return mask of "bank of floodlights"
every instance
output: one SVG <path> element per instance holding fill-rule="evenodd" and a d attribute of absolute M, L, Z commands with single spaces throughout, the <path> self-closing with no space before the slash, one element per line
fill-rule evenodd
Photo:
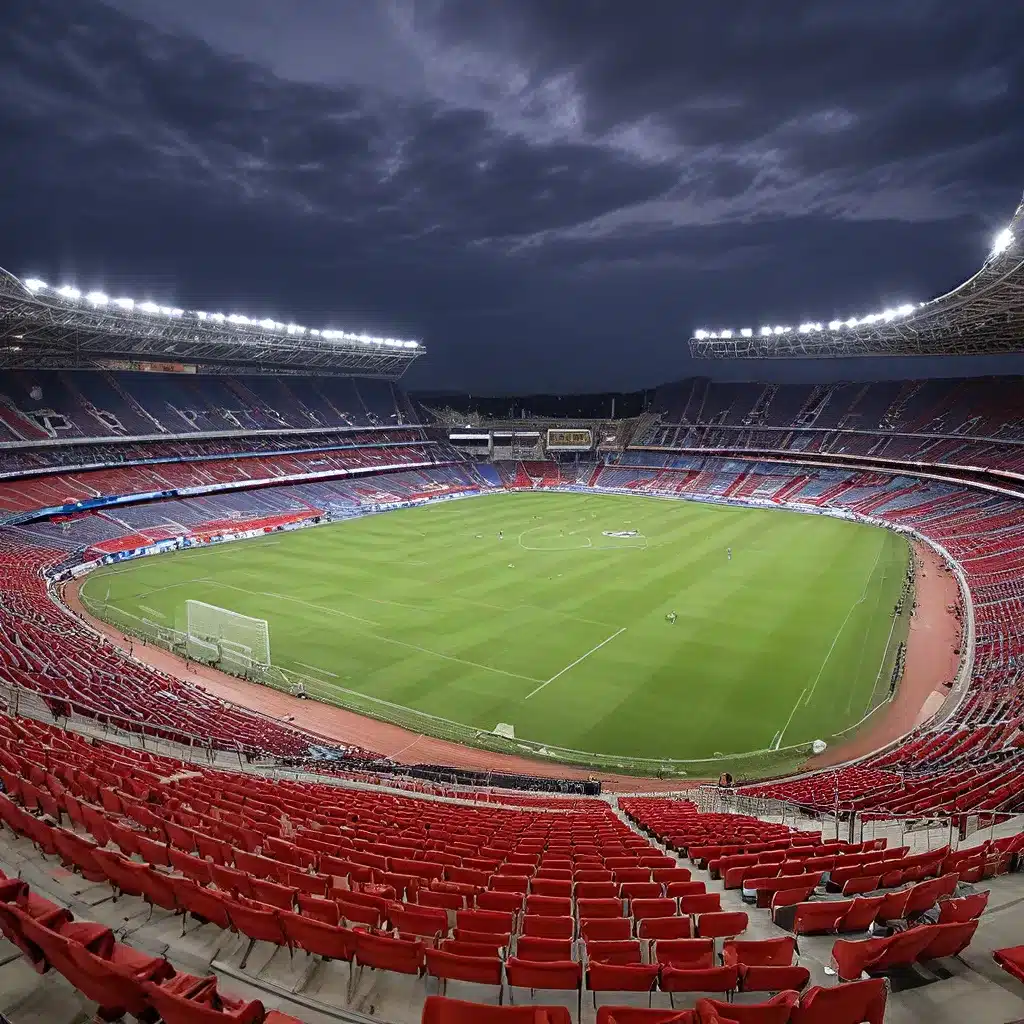
<path fill-rule="evenodd" d="M 397 349 L 418 349 L 418 341 L 389 338 L 332 329 L 311 329 L 292 323 L 286 324 L 267 318 L 257 320 L 237 313 L 229 314 L 192 311 L 157 304 L 149 301 L 137 302 L 130 298 L 112 298 L 98 289 L 84 294 L 73 286 L 52 287 L 40 279 L 31 278 L 22 282 L 32 294 L 47 294 L 70 303 L 84 303 L 94 308 L 113 306 L 125 312 L 140 313 L 155 317 L 186 321 L 191 319 L 203 324 L 227 325 L 237 329 L 252 329 L 294 336 L 306 336 L 328 340 L 338 340 L 370 346 Z"/>
<path fill-rule="evenodd" d="M 861 317 L 851 317 L 843 320 L 837 319 L 830 321 L 827 325 L 820 322 L 805 322 L 796 327 L 781 325 L 765 325 L 755 329 L 751 328 L 716 330 L 699 329 L 693 333 L 696 340 L 714 339 L 730 339 L 734 337 L 751 338 L 757 335 L 761 337 L 776 337 L 794 333 L 806 335 L 814 333 L 832 332 L 834 333 L 864 325 L 868 325 L 883 322 L 888 323 L 911 315 L 924 304 L 905 303 L 897 307 Z"/>

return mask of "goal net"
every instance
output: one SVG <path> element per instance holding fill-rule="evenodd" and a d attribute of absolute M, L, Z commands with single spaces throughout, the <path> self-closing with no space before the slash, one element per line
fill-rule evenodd
<path fill-rule="evenodd" d="M 254 669 L 270 667 L 269 627 L 266 620 L 244 615 L 225 608 L 190 599 L 186 602 L 187 630 L 186 650 L 198 660 L 219 662 L 228 671 L 247 673 Z"/>

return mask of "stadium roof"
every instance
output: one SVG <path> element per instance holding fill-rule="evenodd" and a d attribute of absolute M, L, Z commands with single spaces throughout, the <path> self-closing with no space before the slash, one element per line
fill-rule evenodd
<path fill-rule="evenodd" d="M 689 342 L 692 355 L 698 358 L 758 358 L 840 357 L 878 355 L 976 355 L 1024 352 L 1024 200 L 1009 225 L 996 236 L 989 257 L 975 275 L 955 289 L 926 303 L 909 303 L 874 314 L 821 323 L 720 330 L 697 330 Z"/>
<path fill-rule="evenodd" d="M 425 350 L 419 342 L 326 329 L 316 330 L 266 319 L 257 321 L 241 315 L 190 311 L 93 292 L 83 293 L 70 286 L 54 287 L 35 279 L 23 281 L 0 268 L 0 368 L 66 368 L 110 365 L 110 361 L 157 361 L 183 364 L 216 373 L 247 371 L 282 373 L 310 372 L 398 379 Z"/>

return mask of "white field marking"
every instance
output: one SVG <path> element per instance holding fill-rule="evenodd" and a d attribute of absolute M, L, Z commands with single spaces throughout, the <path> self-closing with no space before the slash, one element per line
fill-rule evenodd
<path fill-rule="evenodd" d="M 337 674 L 303 662 L 299 661 L 295 663 L 315 673 L 328 676 L 334 678 L 340 678 Z"/>
<path fill-rule="evenodd" d="M 528 700 L 537 693 L 544 689 L 547 685 L 554 681 L 614 639 L 623 632 L 625 632 L 627 627 L 623 627 L 599 643 L 580 657 L 554 675 L 528 694 L 523 700 Z"/>
<path fill-rule="evenodd" d="M 164 613 L 145 605 L 139 604 L 138 606 L 139 610 L 152 617 L 162 619 L 166 619 L 166 615 Z"/>
<path fill-rule="evenodd" d="M 874 699 L 875 689 L 885 661 L 897 617 L 894 613 L 891 617 L 891 624 L 885 647 L 883 651 L 882 660 L 871 689 L 868 706 L 870 708 L 870 702 Z M 877 614 L 880 601 L 887 576 L 884 570 L 877 591 L 875 606 L 872 615 L 872 620 Z M 866 648 L 866 644 L 869 631 L 865 630 L 857 666 L 857 678 L 860 673 Z M 852 706 L 852 700 L 855 690 L 851 687 L 846 712 L 850 713 Z"/>
<path fill-rule="evenodd" d="M 407 751 L 423 738 L 422 734 L 415 737 L 414 739 L 397 751 L 388 756 L 394 760 L 399 758 Z"/>
<path fill-rule="evenodd" d="M 881 547 L 879 547 L 876 559 L 865 583 L 864 589 L 860 597 L 851 607 L 836 634 L 821 666 L 811 686 L 807 692 L 807 696 L 804 702 L 805 706 L 809 706 L 812 697 L 827 664 L 846 626 L 854 611 L 864 602 L 881 554 Z"/>
<path fill-rule="evenodd" d="M 211 580 L 206 582 L 218 587 L 224 588 L 247 594 L 256 594 L 278 600 L 287 601 L 335 615 L 352 619 L 377 628 L 380 623 L 337 609 L 281 594 L 264 591 L 252 591 L 219 581 Z"/>
<path fill-rule="evenodd" d="M 563 618 L 601 627 L 612 628 L 612 624 L 579 616 L 573 614 L 526 604 L 511 606 L 501 605 L 470 597 L 463 597 L 456 593 L 450 593 L 445 596 L 450 600 L 454 600 L 507 613 L 521 611 L 525 611 L 551 617 Z M 425 606 L 384 598 L 367 596 L 349 588 L 335 586 L 335 589 L 366 602 L 398 607 L 424 613 L 432 613 L 433 609 Z M 240 574 L 263 579 L 262 575 L 241 570 Z"/>
<path fill-rule="evenodd" d="M 865 710 L 869 709 L 875 697 L 875 692 L 878 682 L 886 663 L 888 653 L 896 622 L 900 616 L 894 614 L 892 617 L 892 622 L 887 640 L 879 667 Z"/>
<path fill-rule="evenodd" d="M 517 543 L 525 551 L 554 552 L 584 550 L 593 546 L 592 540 L 588 536 L 586 545 L 582 547 L 575 545 L 562 545 L 558 547 L 529 547 L 523 543 L 523 537 L 528 534 L 534 532 L 543 527 L 535 527 L 520 533 L 517 539 Z M 572 532 L 568 535 L 571 536 Z"/>
<path fill-rule="evenodd" d="M 800 704 L 802 699 L 807 691 L 806 687 L 798 697 L 792 709 L 785 725 L 781 731 L 777 733 L 772 749 L 776 750 L 780 749 L 782 740 Z"/>
<path fill-rule="evenodd" d="M 541 682 L 535 678 L 490 666 L 434 651 L 414 644 L 377 634 L 372 633 L 368 635 L 383 642 L 393 644 L 449 661 L 514 678 L 532 682 Z"/>

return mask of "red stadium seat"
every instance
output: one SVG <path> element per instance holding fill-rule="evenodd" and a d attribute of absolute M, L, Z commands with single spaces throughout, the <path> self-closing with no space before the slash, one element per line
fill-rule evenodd
<path fill-rule="evenodd" d="M 801 997 L 799 1006 L 792 1011 L 791 1024 L 884 1024 L 885 1010 L 888 992 L 888 984 L 883 978 L 849 982 L 832 988 L 816 987 L 809 990 Z"/>
<path fill-rule="evenodd" d="M 427 996 L 421 1016 L 421 1024 L 571 1024 L 572 1019 L 568 1010 L 561 1006 L 490 1006 L 450 999 L 440 996 Z"/>

